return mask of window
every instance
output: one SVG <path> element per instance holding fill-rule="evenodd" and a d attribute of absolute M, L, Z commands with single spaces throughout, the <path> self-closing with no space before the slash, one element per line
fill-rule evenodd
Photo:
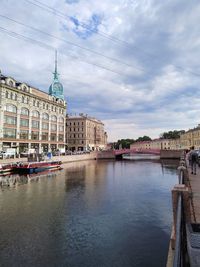
<path fill-rule="evenodd" d="M 42 129 L 47 130 L 49 129 L 49 124 L 44 122 L 42 124 Z"/>
<path fill-rule="evenodd" d="M 4 133 L 3 134 L 4 138 L 12 138 L 16 139 L 16 129 L 6 128 L 4 128 Z"/>
<path fill-rule="evenodd" d="M 11 104 L 7 104 L 5 107 L 5 111 L 13 113 L 17 113 L 17 107 Z"/>
<path fill-rule="evenodd" d="M 42 118 L 45 120 L 49 120 L 49 115 L 47 113 L 43 113 Z"/>
<path fill-rule="evenodd" d="M 4 123 L 7 124 L 12 125 L 16 125 L 17 123 L 17 118 L 15 117 L 5 115 L 4 118 Z"/>
<path fill-rule="evenodd" d="M 62 132 L 64 132 L 64 126 L 60 125 L 59 127 L 59 131 Z"/>
<path fill-rule="evenodd" d="M 24 98 L 24 96 L 22 96 L 22 103 L 25 103 Z"/>
<path fill-rule="evenodd" d="M 52 131 L 56 131 L 57 129 L 57 125 L 55 124 L 51 124 L 51 129 Z"/>
<path fill-rule="evenodd" d="M 56 134 L 52 133 L 51 134 L 51 141 L 56 141 Z"/>
<path fill-rule="evenodd" d="M 48 141 L 48 133 L 47 132 L 43 132 L 42 135 L 42 140 Z"/>
<path fill-rule="evenodd" d="M 60 123 L 64 123 L 64 118 L 62 117 L 60 117 L 59 120 Z M 71 126 L 71 123 L 70 124 Z"/>
<path fill-rule="evenodd" d="M 6 98 L 9 98 L 9 93 L 10 92 L 6 91 Z"/>
<path fill-rule="evenodd" d="M 20 130 L 20 139 L 28 139 L 29 132 L 27 131 L 29 130 Z"/>
<path fill-rule="evenodd" d="M 64 141 L 64 136 L 61 134 L 59 134 L 59 140 L 57 141 Z"/>
<path fill-rule="evenodd" d="M 24 127 L 28 127 L 29 125 L 29 120 L 27 119 L 20 119 L 20 126 Z"/>
<path fill-rule="evenodd" d="M 56 122 L 57 120 L 57 118 L 54 114 L 51 118 L 51 120 Z"/>
<path fill-rule="evenodd" d="M 39 132 L 33 131 L 31 133 L 31 139 L 34 140 L 39 140 Z"/>
<path fill-rule="evenodd" d="M 23 106 L 21 110 L 21 115 L 29 116 L 29 110 L 27 108 L 23 108 Z"/>
<path fill-rule="evenodd" d="M 37 107 L 39 107 L 39 100 L 37 103 Z"/>
<path fill-rule="evenodd" d="M 36 128 L 39 129 L 39 121 L 33 120 L 32 121 L 32 128 Z"/>
<path fill-rule="evenodd" d="M 39 118 L 39 112 L 35 110 L 32 112 L 32 116 L 38 118 Z"/>
<path fill-rule="evenodd" d="M 10 80 L 9 83 L 9 85 L 13 87 L 14 85 L 13 81 Z"/>

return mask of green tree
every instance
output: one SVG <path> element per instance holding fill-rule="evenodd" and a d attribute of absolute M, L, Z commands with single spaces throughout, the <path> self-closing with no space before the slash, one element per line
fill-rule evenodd
<path fill-rule="evenodd" d="M 186 131 L 183 130 L 173 130 L 175 131 L 170 131 L 162 133 L 160 136 L 161 139 L 176 139 L 180 138 L 180 135 Z"/>
<path fill-rule="evenodd" d="M 122 140 L 118 140 L 115 144 L 115 148 L 118 149 L 130 148 L 130 144 L 134 143 L 135 142 L 134 139 L 120 139 Z"/>
<path fill-rule="evenodd" d="M 146 136 L 140 137 L 136 140 L 137 142 L 144 141 L 151 141 L 152 139 L 148 136 L 144 135 Z"/>

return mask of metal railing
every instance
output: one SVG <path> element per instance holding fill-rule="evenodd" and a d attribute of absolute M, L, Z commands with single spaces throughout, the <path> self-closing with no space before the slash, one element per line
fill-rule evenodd
<path fill-rule="evenodd" d="M 178 196 L 177 212 L 175 230 L 176 235 L 175 248 L 174 258 L 173 263 L 173 267 L 181 267 L 185 266 L 184 262 L 183 249 L 184 245 L 183 247 L 184 231 L 185 231 L 184 227 L 184 221 L 183 204 L 182 193 L 180 192 Z M 183 184 L 184 182 L 184 173 L 183 169 L 180 169 L 179 178 L 179 184 Z"/>

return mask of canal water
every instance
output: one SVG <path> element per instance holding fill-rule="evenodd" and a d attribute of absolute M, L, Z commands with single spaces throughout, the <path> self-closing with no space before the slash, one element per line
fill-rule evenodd
<path fill-rule="evenodd" d="M 46 174 L 10 177 L 10 186 L 6 186 L 9 182 L 9 177 L 0 189 L 0 266 L 34 266 L 99 267 L 164 267 L 166 263 L 172 220 L 171 195 L 170 191 L 177 180 L 176 170 L 177 166 L 175 162 L 161 162 L 157 160 L 123 160 L 121 161 L 89 161 L 65 164 L 63 170 Z"/>

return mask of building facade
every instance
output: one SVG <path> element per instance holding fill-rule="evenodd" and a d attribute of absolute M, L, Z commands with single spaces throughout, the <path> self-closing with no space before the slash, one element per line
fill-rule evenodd
<path fill-rule="evenodd" d="M 6 148 L 16 148 L 16 153 L 21 153 L 26 151 L 31 148 L 33 148 L 40 153 L 65 148 L 65 129 L 66 125 L 65 121 L 66 113 L 66 103 L 63 96 L 63 91 L 59 89 L 59 94 L 55 95 L 57 84 L 54 88 L 55 80 L 55 74 L 57 80 L 57 64 L 56 64 L 53 82 L 51 86 L 52 91 L 48 94 L 25 83 L 16 81 L 15 79 L 0 74 L 0 151 L 6 151 Z"/>
<path fill-rule="evenodd" d="M 141 149 L 147 149 L 164 150 L 174 150 L 179 149 L 181 148 L 180 143 L 180 139 L 156 139 L 149 141 L 136 142 L 132 144 L 131 144 L 130 148 L 132 149 L 136 149 L 140 150 Z"/>
<path fill-rule="evenodd" d="M 77 115 L 71 116 L 67 115 L 66 120 L 66 139 L 67 149 L 73 151 L 86 151 L 103 150 L 106 148 L 107 144 L 107 134 L 104 130 L 104 125 L 101 121 L 83 114 L 78 114 L 80 115 L 75 116 Z"/>
<path fill-rule="evenodd" d="M 186 133 L 181 134 L 180 139 L 181 148 L 186 149 L 190 149 L 192 145 L 193 147 L 194 145 L 195 149 L 200 149 L 200 125 L 198 125 L 198 126 L 185 132 Z"/>

